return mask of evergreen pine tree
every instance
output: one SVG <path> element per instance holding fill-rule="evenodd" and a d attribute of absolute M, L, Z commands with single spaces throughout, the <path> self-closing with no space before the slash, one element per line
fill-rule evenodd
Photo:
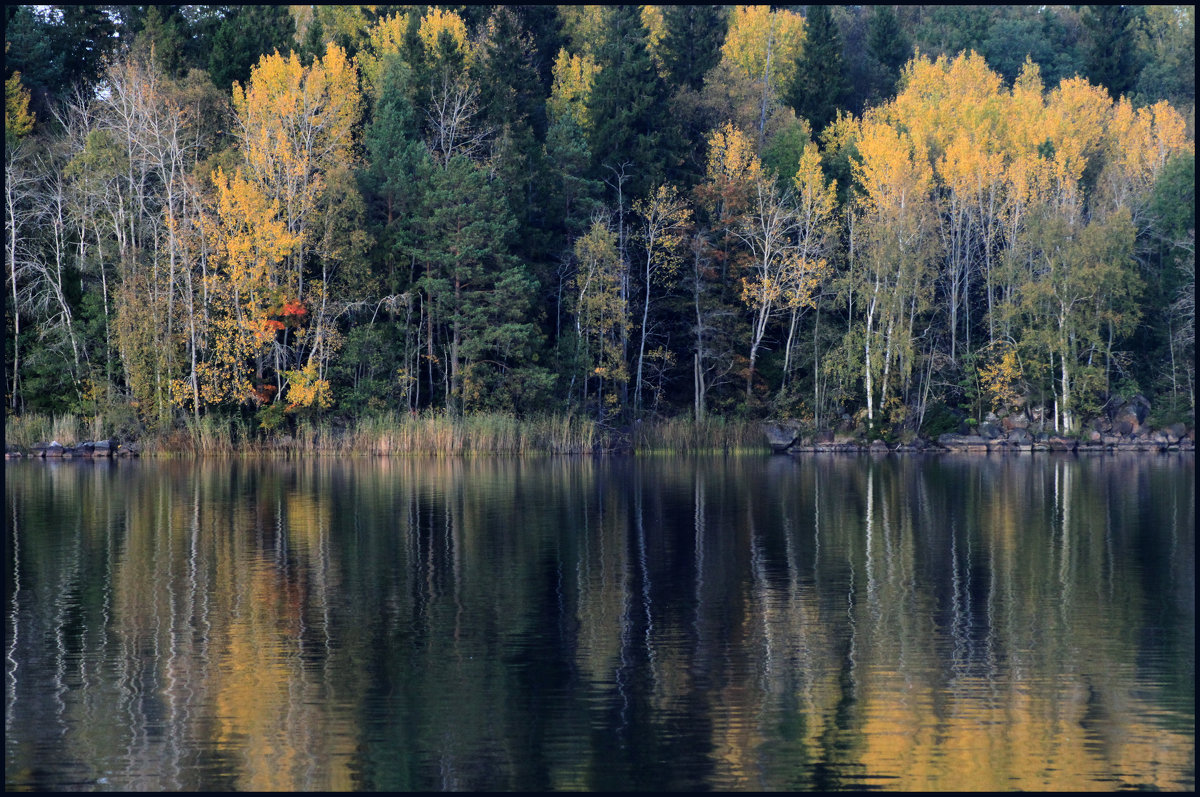
<path fill-rule="evenodd" d="M 797 64 L 797 73 L 787 100 L 799 115 L 808 120 L 814 133 L 821 131 L 835 118 L 837 109 L 841 107 L 849 87 L 845 77 L 842 58 L 842 44 L 837 24 L 833 19 L 828 5 L 809 6 L 809 14 L 806 20 L 806 37 L 804 47 Z"/>
<path fill-rule="evenodd" d="M 181 28 L 186 29 L 186 21 L 178 14 L 179 6 L 150 6 L 145 13 L 140 31 L 136 34 L 133 47 L 135 51 L 141 52 L 148 56 L 153 53 L 155 65 L 167 75 L 173 78 L 181 76 L 187 69 L 184 61 L 185 35 Z"/>
<path fill-rule="evenodd" d="M 590 142 L 595 173 L 607 181 L 624 166 L 627 180 L 622 190 L 626 203 L 633 196 L 642 196 L 676 166 L 671 150 L 674 143 L 673 126 L 668 113 L 668 92 L 666 84 L 657 73 L 647 49 L 647 35 L 638 6 L 620 6 L 610 10 L 606 36 L 596 57 L 600 67 L 589 98 L 588 115 L 592 123 Z"/>
<path fill-rule="evenodd" d="M 901 69 L 912 55 L 913 50 L 911 42 L 901 27 L 895 11 L 891 6 L 883 5 L 874 8 L 869 20 L 867 42 L 869 52 L 875 62 L 878 72 L 876 91 L 879 98 L 893 94 L 900 76 Z"/>
<path fill-rule="evenodd" d="M 428 298 L 441 334 L 444 357 L 443 384 L 448 407 L 456 411 L 484 409 L 523 409 L 532 398 L 525 390 L 539 394 L 549 386 L 549 377 L 535 363 L 542 345 L 533 305 L 538 285 L 509 249 L 517 226 L 504 199 L 485 169 L 460 156 L 453 156 L 444 169 L 437 169 L 429 181 L 423 213 L 420 261 L 427 268 L 417 285 Z"/>
<path fill-rule="evenodd" d="M 417 245 L 417 220 L 420 214 L 423 187 L 431 175 L 432 165 L 427 150 L 420 136 L 420 121 L 411 100 L 411 70 L 399 57 L 393 55 L 385 58 L 379 97 L 372 120 L 365 131 L 364 140 L 368 166 L 361 180 L 379 256 L 377 264 L 389 292 L 398 292 L 404 288 L 396 266 L 410 261 Z"/>
<path fill-rule="evenodd" d="M 1114 99 L 1132 90 L 1138 78 L 1138 68 L 1135 38 L 1136 11 L 1125 5 L 1090 6 L 1083 15 L 1083 21 L 1090 38 L 1086 61 L 1087 77 L 1092 83 L 1106 87 Z"/>
<path fill-rule="evenodd" d="M 285 6 L 234 6 L 213 35 L 208 64 L 210 78 L 216 86 L 228 91 L 235 80 L 244 85 L 249 78 L 251 70 L 263 54 L 272 54 L 276 49 L 285 54 L 291 47 L 295 34 L 295 21 Z"/>
<path fill-rule="evenodd" d="M 669 73 L 670 79 L 675 85 L 686 86 L 698 91 L 702 87 L 705 74 L 719 62 L 727 28 L 726 13 L 724 7 L 709 5 L 671 5 L 663 7 L 663 15 L 666 31 L 661 44 L 663 61 Z"/>
<path fill-rule="evenodd" d="M 525 232 L 516 244 L 515 254 L 528 263 L 547 263 L 550 259 L 547 231 L 545 158 L 541 144 L 546 135 L 546 111 L 541 82 L 535 66 L 536 50 L 518 15 L 508 7 L 500 7 L 488 18 L 476 58 L 474 69 L 480 89 L 483 124 L 495 132 L 492 159 L 498 182 L 508 202 L 511 213 Z"/>

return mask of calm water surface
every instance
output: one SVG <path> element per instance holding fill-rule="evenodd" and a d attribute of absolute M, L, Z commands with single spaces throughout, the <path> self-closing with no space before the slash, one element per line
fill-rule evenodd
<path fill-rule="evenodd" d="M 1193 789 L 1195 785 L 1195 474 L 1192 456 L 818 457 L 248 460 L 9 463 L 5 475 L 5 783 L 7 789 L 513 789 Z"/>

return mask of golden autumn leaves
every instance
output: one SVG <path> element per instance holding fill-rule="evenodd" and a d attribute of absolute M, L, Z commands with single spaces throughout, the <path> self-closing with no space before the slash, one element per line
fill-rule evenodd
<path fill-rule="evenodd" d="M 329 45 L 325 57 L 305 68 L 294 53 L 286 58 L 277 53 L 262 58 L 246 87 L 234 84 L 233 102 L 238 118 L 244 168 L 229 176 L 220 167 L 212 176 L 214 191 L 211 212 L 204 217 L 202 232 L 216 256 L 206 279 L 209 357 L 196 366 L 201 401 L 207 405 L 226 403 L 264 403 L 285 386 L 289 409 L 328 406 L 330 389 L 321 372 L 330 354 L 330 319 L 318 310 L 325 302 L 325 281 L 305 278 L 305 263 L 332 254 L 322 250 L 318 233 L 321 199 L 330 170 L 353 160 L 352 136 L 362 111 L 355 68 L 336 45 Z M 278 384 L 263 381 L 264 363 L 274 366 Z M 185 390 L 176 390 L 177 401 L 184 406 L 190 398 Z"/>

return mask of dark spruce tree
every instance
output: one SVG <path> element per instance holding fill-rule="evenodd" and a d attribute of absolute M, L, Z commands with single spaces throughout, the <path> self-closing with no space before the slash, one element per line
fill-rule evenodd
<path fill-rule="evenodd" d="M 787 99 L 798 115 L 809 121 L 814 135 L 824 129 L 835 117 L 849 89 L 844 70 L 841 37 L 828 5 L 809 6 L 809 13 L 806 19 L 806 36 L 804 46 L 798 60 L 796 75 Z"/>
<path fill-rule="evenodd" d="M 134 36 L 132 48 L 135 52 L 148 57 L 152 55 L 155 65 L 171 78 L 177 78 L 185 74 L 190 65 L 186 60 L 186 45 L 190 35 L 188 22 L 180 12 L 181 6 L 149 6 L 140 21 L 140 27 Z"/>
<path fill-rule="evenodd" d="M 422 190 L 430 178 L 433 166 L 426 147 L 421 138 L 421 124 L 411 99 L 413 92 L 411 69 L 397 56 L 388 56 L 384 61 L 379 98 L 364 136 L 367 164 L 360 180 L 375 243 L 374 267 L 389 293 L 398 293 L 406 289 L 410 276 L 406 268 L 413 260 L 418 242 L 416 228 L 422 205 Z"/>
<path fill-rule="evenodd" d="M 263 54 L 272 54 L 276 49 L 285 54 L 291 49 L 295 33 L 295 23 L 286 6 L 250 6 L 232 6 L 214 34 L 208 64 L 210 78 L 219 88 L 228 91 L 234 81 L 245 84 L 253 67 Z"/>
<path fill-rule="evenodd" d="M 673 125 L 668 110 L 668 88 L 656 71 L 647 48 L 648 35 L 637 6 L 618 6 L 610 10 L 605 38 L 598 52 L 599 73 L 594 82 L 589 100 L 588 112 L 592 127 L 589 141 L 596 175 L 607 182 L 615 183 L 617 173 L 624 173 L 625 179 L 621 192 L 626 208 L 633 197 L 644 196 L 648 189 L 675 170 Z"/>
<path fill-rule="evenodd" d="M 1130 6 L 1120 5 L 1089 6 L 1082 16 L 1090 40 L 1086 50 L 1086 63 L 1087 77 L 1092 83 L 1104 86 L 1114 99 L 1131 91 L 1137 82 L 1139 67 L 1135 39 L 1136 24 L 1138 12 Z"/>
<path fill-rule="evenodd" d="M 520 19 L 522 26 L 531 36 L 534 47 L 533 60 L 542 85 L 542 96 L 548 96 L 552 87 L 554 59 L 565 42 L 562 32 L 562 24 L 555 7 L 551 5 L 522 5 L 512 7 Z"/>
<path fill-rule="evenodd" d="M 911 58 L 913 51 L 912 44 L 900 25 L 897 15 L 891 6 L 883 5 L 874 8 L 869 19 L 867 40 L 868 50 L 876 69 L 876 77 L 874 89 L 875 101 L 886 99 L 895 93 L 902 66 Z"/>
<path fill-rule="evenodd" d="M 703 85 L 704 76 L 719 62 L 727 28 L 726 8 L 714 5 L 670 5 L 663 8 L 665 31 L 661 44 L 663 60 L 672 83 L 698 91 Z"/>
<path fill-rule="evenodd" d="M 442 343 L 434 349 L 443 352 L 442 387 L 448 409 L 458 412 L 482 409 L 525 410 L 537 406 L 553 379 L 537 364 L 543 346 L 534 303 L 538 290 L 537 282 L 513 254 L 510 247 L 517 227 L 500 192 L 485 168 L 457 155 L 431 175 L 425 197 L 421 228 L 422 249 L 419 259 L 425 271 L 416 284 L 428 299 L 432 322 Z"/>
<path fill-rule="evenodd" d="M 548 181 L 543 146 L 546 134 L 546 112 L 542 84 L 536 68 L 536 49 L 519 16 L 507 7 L 499 7 L 486 22 L 473 69 L 480 89 L 483 125 L 495 132 L 492 153 L 495 172 L 512 214 L 523 232 L 514 245 L 514 255 L 535 266 L 536 275 L 544 283 L 552 248 L 549 238 L 546 205 Z"/>

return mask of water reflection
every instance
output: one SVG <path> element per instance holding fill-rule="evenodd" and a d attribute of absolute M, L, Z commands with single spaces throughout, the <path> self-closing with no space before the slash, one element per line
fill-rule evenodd
<path fill-rule="evenodd" d="M 6 474 L 6 786 L 11 789 L 826 789 L 876 787 L 944 790 L 1194 788 L 1194 460 L 1174 458 L 828 458 L 499 459 L 17 463 Z"/>

